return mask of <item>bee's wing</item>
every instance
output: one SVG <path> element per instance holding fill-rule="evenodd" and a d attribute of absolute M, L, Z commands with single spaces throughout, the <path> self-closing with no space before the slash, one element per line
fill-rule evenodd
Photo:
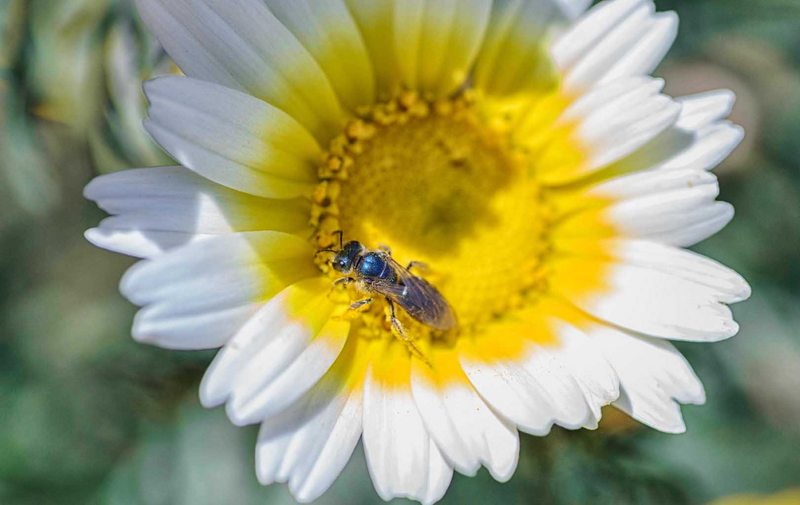
<path fill-rule="evenodd" d="M 413 275 L 391 258 L 392 264 L 400 279 L 402 286 L 393 285 L 391 289 L 393 296 L 387 295 L 403 307 L 413 317 L 434 328 L 444 330 L 454 327 L 456 323 L 455 314 L 446 300 L 437 289 L 423 279 Z"/>

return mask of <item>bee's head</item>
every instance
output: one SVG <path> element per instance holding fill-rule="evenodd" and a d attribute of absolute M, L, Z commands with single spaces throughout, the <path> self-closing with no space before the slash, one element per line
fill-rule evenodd
<path fill-rule="evenodd" d="M 363 252 L 364 248 L 362 244 L 356 241 L 350 241 L 344 245 L 342 249 L 337 253 L 332 262 L 332 267 L 338 272 L 346 274 L 351 271 L 355 263 L 356 258 Z"/>

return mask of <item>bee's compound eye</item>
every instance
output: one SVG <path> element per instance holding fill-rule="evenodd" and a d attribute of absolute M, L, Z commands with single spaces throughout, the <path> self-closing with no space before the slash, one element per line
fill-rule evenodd
<path fill-rule="evenodd" d="M 338 271 L 344 273 L 350 270 L 351 260 L 348 256 L 339 252 L 332 263 L 333 268 Z"/>

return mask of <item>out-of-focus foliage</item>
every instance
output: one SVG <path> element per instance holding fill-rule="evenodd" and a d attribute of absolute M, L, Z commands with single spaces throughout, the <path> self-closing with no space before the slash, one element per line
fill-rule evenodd
<path fill-rule="evenodd" d="M 201 410 L 196 397 L 198 381 L 212 354 L 165 351 L 132 343 L 128 333 L 134 309 L 117 294 L 117 281 L 131 260 L 94 249 L 82 240 L 82 231 L 100 220 L 103 214 L 81 198 L 82 187 L 93 175 L 122 168 L 170 163 L 145 135 L 140 123 L 145 109 L 140 82 L 153 74 L 176 71 L 137 19 L 130 0 L 0 0 L 0 391 L 0 503 L 12 505 L 85 504 L 235 504 L 293 503 L 283 487 L 260 488 L 252 467 L 255 430 L 232 427 L 221 410 Z M 737 217 L 727 229 L 698 248 L 741 272 L 753 283 L 754 299 L 734 309 L 743 328 L 739 336 L 722 344 L 681 346 L 708 387 L 708 405 L 684 408 L 689 432 L 678 436 L 659 434 L 609 410 L 599 432 L 556 430 L 546 438 L 523 437 L 520 467 L 510 483 L 498 484 L 483 470 L 474 479 L 457 475 L 444 503 L 503 502 L 549 505 L 702 504 L 731 495 L 743 495 L 714 505 L 800 503 L 797 493 L 764 497 L 746 496 L 752 493 L 771 494 L 800 485 L 800 252 L 800 0 L 656 0 L 660 9 L 677 9 L 683 22 L 680 37 L 661 73 L 667 77 L 669 93 L 685 94 L 727 86 L 740 97 L 733 118 L 748 130 L 747 141 L 718 171 L 724 198 L 736 205 Z M 359 450 L 341 478 L 319 503 L 377 503 Z"/>
<path fill-rule="evenodd" d="M 712 505 L 797 505 L 800 501 L 800 489 L 795 489 L 768 496 L 751 494 L 728 497 L 714 502 Z"/>

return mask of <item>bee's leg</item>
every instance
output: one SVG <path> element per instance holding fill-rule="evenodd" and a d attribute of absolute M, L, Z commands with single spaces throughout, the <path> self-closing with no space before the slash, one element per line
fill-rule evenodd
<path fill-rule="evenodd" d="M 354 311 L 355 311 L 366 305 L 370 304 L 374 301 L 372 297 L 356 301 L 351 304 L 349 310 Z"/>
<path fill-rule="evenodd" d="M 394 303 L 389 298 L 385 298 L 388 304 L 390 309 L 391 322 L 392 326 L 406 345 L 410 352 L 430 366 L 430 363 L 421 351 L 416 345 L 411 338 L 407 336 L 399 320 L 396 315 Z"/>
<path fill-rule="evenodd" d="M 406 267 L 406 271 L 410 272 L 412 268 L 416 268 L 420 269 L 424 271 L 428 270 L 428 266 L 426 263 L 418 261 L 411 261 Z"/>
<path fill-rule="evenodd" d="M 343 278 L 336 279 L 333 284 L 336 286 L 341 285 L 339 284 L 344 284 L 348 285 L 353 283 L 356 282 L 354 278 L 350 277 L 341 277 Z"/>
<path fill-rule="evenodd" d="M 399 320 L 396 316 L 396 313 L 394 303 L 389 298 L 385 298 L 390 309 L 390 319 L 392 326 L 395 330 L 404 341 L 407 341 L 408 339 L 402 326 Z"/>

